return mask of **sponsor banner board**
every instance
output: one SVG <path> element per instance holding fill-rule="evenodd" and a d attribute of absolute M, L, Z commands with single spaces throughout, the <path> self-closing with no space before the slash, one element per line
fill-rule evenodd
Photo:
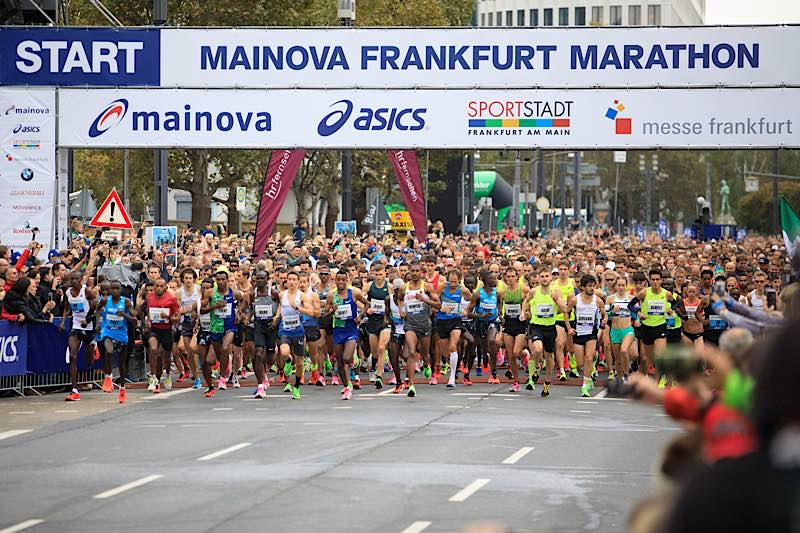
<path fill-rule="evenodd" d="M 796 104 L 800 96 L 800 88 L 775 89 L 490 90 L 399 90 L 389 93 L 378 90 L 262 90 L 130 89 L 60 89 L 59 145 L 67 147 L 197 147 L 264 148 L 269 147 L 350 148 L 560 148 L 613 149 L 642 148 L 755 148 L 800 146 L 800 108 Z"/>
<path fill-rule="evenodd" d="M 598 87 L 779 86 L 800 84 L 800 65 L 790 53 L 800 42 L 800 26 L 759 26 L 751 27 L 551 28 L 412 29 L 408 28 L 354 29 L 330 28 L 165 28 L 161 29 L 41 28 L 0 28 L 0 44 L 5 55 L 0 70 L 0 85 L 47 85 L 282 88 L 463 88 Z"/>
<path fill-rule="evenodd" d="M 0 91 L 0 211 L 3 215 L 0 219 L 0 242 L 20 252 L 31 241 L 33 229 L 38 228 L 36 240 L 42 244 L 45 251 L 52 247 L 56 179 L 55 175 L 56 161 L 55 155 L 56 127 L 55 89 L 43 88 L 33 89 L 5 88 Z"/>

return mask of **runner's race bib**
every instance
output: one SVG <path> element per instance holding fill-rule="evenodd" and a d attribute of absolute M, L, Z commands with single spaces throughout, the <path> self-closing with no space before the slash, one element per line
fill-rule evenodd
<path fill-rule="evenodd" d="M 666 319 L 666 327 L 669 328 L 674 328 L 676 323 L 676 320 L 674 316 L 668 316 Z"/>
<path fill-rule="evenodd" d="M 505 304 L 505 315 L 510 318 L 517 318 L 520 316 L 521 308 L 521 304 Z"/>
<path fill-rule="evenodd" d="M 691 306 L 686 305 L 685 308 L 687 314 L 689 318 L 694 318 L 698 307 L 697 305 Z"/>
<path fill-rule="evenodd" d="M 492 302 L 482 302 L 480 305 L 483 310 L 488 311 L 492 311 L 496 309 L 496 303 Z"/>
<path fill-rule="evenodd" d="M 385 301 L 378 299 L 371 299 L 370 303 L 370 307 L 374 314 L 385 314 Z"/>
<path fill-rule="evenodd" d="M 84 302 L 77 302 L 75 303 L 70 303 L 70 308 L 72 313 L 84 313 L 85 309 Z"/>
<path fill-rule="evenodd" d="M 267 319 L 272 318 L 273 314 L 271 305 L 254 305 L 255 314 L 256 318 L 261 319 Z"/>
<path fill-rule="evenodd" d="M 169 314 L 169 308 L 149 308 L 149 317 L 152 324 L 164 324 L 168 322 L 168 318 L 163 318 L 162 313 Z"/>
<path fill-rule="evenodd" d="M 108 330 L 119 330 L 123 329 L 123 323 L 124 317 L 114 314 L 110 314 L 106 316 Z"/>
<path fill-rule="evenodd" d="M 538 304 L 536 308 L 537 317 L 543 319 L 554 318 L 554 310 L 552 304 Z"/>
<path fill-rule="evenodd" d="M 226 303 L 225 307 L 216 311 L 217 315 L 222 318 L 227 318 L 231 317 L 232 313 L 232 303 Z"/>
<path fill-rule="evenodd" d="M 665 301 L 650 301 L 648 308 L 648 315 L 653 316 L 661 316 L 665 315 Z"/>
<path fill-rule="evenodd" d="M 335 311 L 335 318 L 339 320 L 347 320 L 352 318 L 352 309 L 350 304 L 342 304 L 338 305 Z"/>
<path fill-rule="evenodd" d="M 300 328 L 301 324 L 301 319 L 299 315 L 286 315 L 282 317 L 282 324 L 283 328 L 287 330 L 291 330 Z"/>
<path fill-rule="evenodd" d="M 589 313 L 579 312 L 576 316 L 576 324 L 585 326 L 594 324 L 595 318 L 595 313 Z"/>
<path fill-rule="evenodd" d="M 202 315 L 199 317 L 199 321 L 201 329 L 205 331 L 209 330 L 211 321 L 210 315 L 206 314 L 207 315 Z"/>
<path fill-rule="evenodd" d="M 406 309 L 408 313 L 419 313 L 424 311 L 424 304 L 417 300 L 406 300 Z"/>

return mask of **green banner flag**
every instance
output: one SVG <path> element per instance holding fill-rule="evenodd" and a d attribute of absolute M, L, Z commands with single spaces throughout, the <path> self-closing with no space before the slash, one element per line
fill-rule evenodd
<path fill-rule="evenodd" d="M 800 240 L 800 217 L 792 206 L 788 202 L 782 194 L 780 207 L 782 232 L 788 254 L 793 258 L 797 245 Z"/>

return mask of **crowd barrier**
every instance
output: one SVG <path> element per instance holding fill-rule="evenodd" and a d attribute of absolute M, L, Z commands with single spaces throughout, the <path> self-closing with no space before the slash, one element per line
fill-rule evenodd
<path fill-rule="evenodd" d="M 59 330 L 60 319 L 56 319 L 53 324 L 35 325 L 26 325 L 0 320 L 0 391 L 13 391 L 23 396 L 26 390 L 36 391 L 40 388 L 66 386 L 71 383 L 69 376 L 69 365 L 67 357 L 67 326 L 64 331 Z M 84 346 L 77 357 L 78 369 L 78 382 L 82 384 L 99 382 L 102 378 L 102 360 L 94 360 L 91 365 L 87 364 Z M 128 380 L 139 381 L 145 374 L 144 353 L 140 344 L 134 347 L 128 361 Z"/>

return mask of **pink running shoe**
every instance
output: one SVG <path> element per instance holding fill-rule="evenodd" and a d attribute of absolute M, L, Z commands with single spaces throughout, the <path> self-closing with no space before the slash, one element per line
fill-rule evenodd
<path fill-rule="evenodd" d="M 514 382 L 514 383 L 510 389 L 509 388 L 509 392 L 519 392 L 521 388 L 519 382 Z"/>
<path fill-rule="evenodd" d="M 342 400 L 350 400 L 352 396 L 352 391 L 348 386 L 343 392 L 342 396 Z"/>
<path fill-rule="evenodd" d="M 389 384 L 394 385 L 398 384 L 397 383 L 397 380 L 395 376 L 393 375 L 389 383 Z"/>
<path fill-rule="evenodd" d="M 226 380 L 224 377 L 220 377 L 218 380 L 218 389 L 222 390 L 226 390 L 227 389 L 226 384 Z"/>
<path fill-rule="evenodd" d="M 332 385 L 336 386 L 340 384 L 339 381 L 338 376 L 334 375 L 333 377 L 332 375 L 331 385 Z"/>
<path fill-rule="evenodd" d="M 429 385 L 438 385 L 438 380 L 436 376 L 432 376 L 430 380 L 429 381 Z"/>
<path fill-rule="evenodd" d="M 259 385 L 256 390 L 255 395 L 254 393 L 254 398 L 263 399 L 265 396 L 265 392 L 264 387 L 263 385 Z"/>

